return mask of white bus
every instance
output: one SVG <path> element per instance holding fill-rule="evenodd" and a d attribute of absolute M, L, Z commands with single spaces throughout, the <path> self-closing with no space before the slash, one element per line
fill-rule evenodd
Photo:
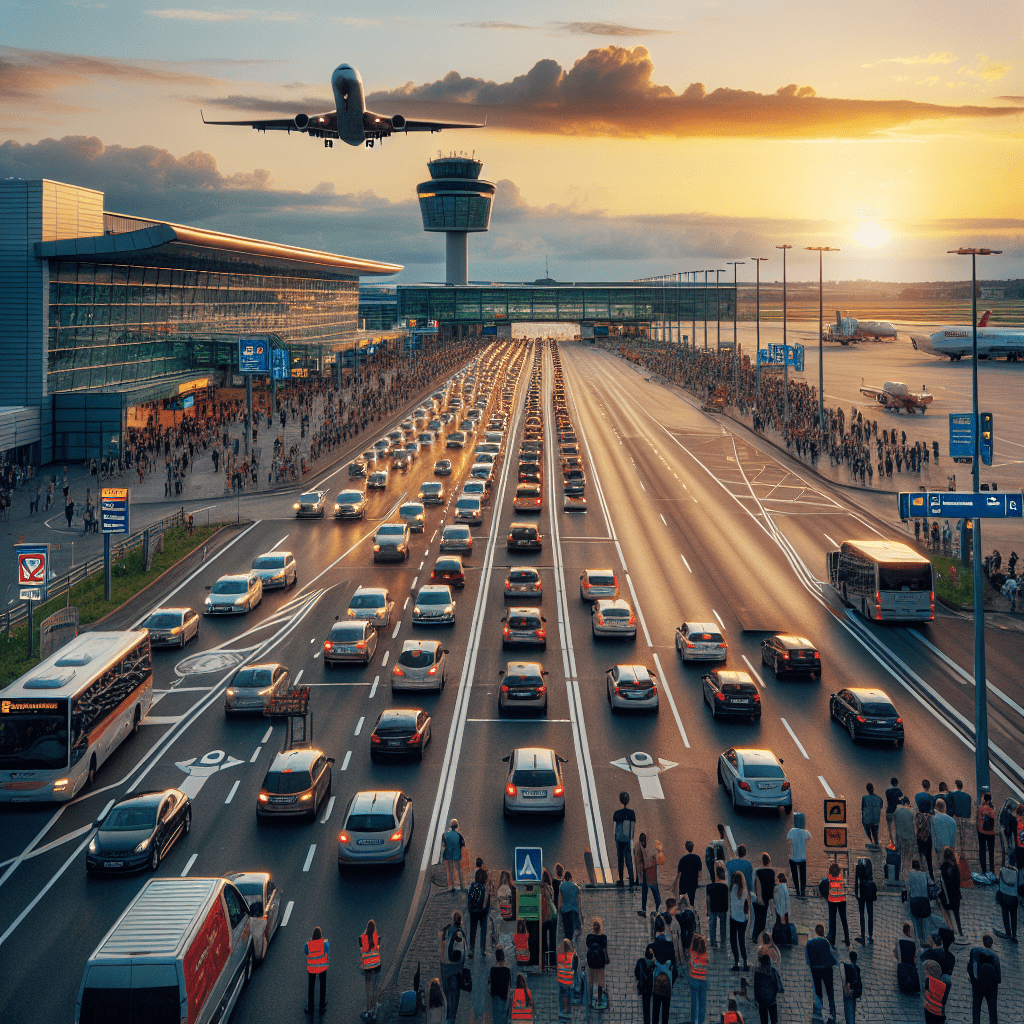
<path fill-rule="evenodd" d="M 935 604 L 932 565 L 929 559 L 904 543 L 882 540 L 844 541 L 839 550 L 827 552 L 828 579 L 846 604 L 873 621 L 933 621 Z"/>
<path fill-rule="evenodd" d="M 152 705 L 153 677 L 149 633 L 145 631 L 83 633 L 0 692 L 0 803 L 68 801 L 95 778 L 96 771 L 130 733 L 136 731 Z"/>

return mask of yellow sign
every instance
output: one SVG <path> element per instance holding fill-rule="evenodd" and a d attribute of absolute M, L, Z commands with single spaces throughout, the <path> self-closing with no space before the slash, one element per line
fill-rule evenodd
<path fill-rule="evenodd" d="M 824 844 L 826 848 L 847 848 L 847 829 L 844 827 L 826 827 L 824 830 Z"/>
<path fill-rule="evenodd" d="M 845 825 L 847 820 L 846 813 L 846 800 L 841 798 L 826 798 L 824 801 L 824 818 L 827 825 Z"/>
<path fill-rule="evenodd" d="M 127 488 L 101 488 L 101 499 L 123 500 L 127 500 L 129 492 Z"/>

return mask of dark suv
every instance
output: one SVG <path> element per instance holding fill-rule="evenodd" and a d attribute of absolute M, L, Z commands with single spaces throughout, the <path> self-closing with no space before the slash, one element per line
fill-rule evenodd
<path fill-rule="evenodd" d="M 507 551 L 542 551 L 542 539 L 537 526 L 530 524 L 513 522 L 510 525 L 507 543 Z"/>

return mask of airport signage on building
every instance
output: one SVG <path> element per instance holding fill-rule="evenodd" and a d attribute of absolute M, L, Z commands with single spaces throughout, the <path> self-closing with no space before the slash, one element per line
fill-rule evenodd
<path fill-rule="evenodd" d="M 270 343 L 267 338 L 257 337 L 239 337 L 238 342 L 238 363 L 239 373 L 257 375 L 270 373 Z"/>
<path fill-rule="evenodd" d="M 758 361 L 759 365 L 782 366 L 787 364 L 798 372 L 802 372 L 804 368 L 804 346 L 800 345 L 791 346 L 778 344 L 772 344 L 766 348 L 758 350 Z"/>
<path fill-rule="evenodd" d="M 289 379 L 291 375 L 290 362 L 290 353 L 287 349 L 274 348 L 271 353 L 272 380 L 285 380 Z"/>
<path fill-rule="evenodd" d="M 972 459 L 975 455 L 975 443 L 974 418 L 972 413 L 950 413 L 949 418 L 949 444 L 951 457 L 955 459 Z"/>
<path fill-rule="evenodd" d="M 935 518 L 965 519 L 982 518 L 1021 518 L 1024 513 L 1024 495 L 1020 492 L 995 493 L 989 492 L 900 492 L 899 497 L 899 512 L 901 519 L 930 517 Z"/>
<path fill-rule="evenodd" d="M 130 488 L 101 488 L 100 509 L 101 531 L 106 534 L 115 533 L 129 534 L 130 530 Z"/>

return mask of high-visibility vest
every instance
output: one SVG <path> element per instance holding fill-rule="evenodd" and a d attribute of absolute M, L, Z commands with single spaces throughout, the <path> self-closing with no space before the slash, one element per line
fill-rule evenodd
<path fill-rule="evenodd" d="M 828 879 L 829 885 L 828 902 L 833 903 L 845 902 L 846 897 L 843 888 L 843 878 L 841 873 L 837 876 L 828 875 Z"/>
<path fill-rule="evenodd" d="M 557 979 L 560 984 L 571 985 L 574 979 L 573 960 L 575 953 L 571 951 L 558 953 L 556 957 L 557 965 Z"/>
<path fill-rule="evenodd" d="M 705 981 L 707 972 L 708 954 L 706 951 L 701 954 L 691 951 L 690 956 L 690 976 L 693 981 Z"/>
<path fill-rule="evenodd" d="M 362 967 L 364 971 L 379 967 L 381 964 L 379 945 L 379 936 L 374 932 L 374 939 L 371 947 L 368 937 L 364 934 L 360 936 L 361 956 Z"/>
<path fill-rule="evenodd" d="M 987 835 L 994 835 L 995 831 L 995 825 L 996 813 L 993 805 L 984 803 L 979 805 L 978 810 L 978 818 L 977 829 L 979 833 Z"/>
<path fill-rule="evenodd" d="M 509 920 L 513 917 L 513 913 L 511 891 L 507 885 L 503 885 L 497 890 L 499 912 L 502 919 Z"/>
<path fill-rule="evenodd" d="M 313 974 L 324 973 L 328 968 L 328 957 L 325 940 L 321 938 L 316 940 L 312 939 L 306 943 L 307 955 L 307 972 Z"/>
<path fill-rule="evenodd" d="M 1022 816 L 1017 818 L 1017 844 L 1018 848 L 1024 849 L 1024 816 Z"/>
<path fill-rule="evenodd" d="M 736 1011 L 725 1011 L 723 1014 L 723 1024 L 738 1024 L 739 1016 Z"/>
<path fill-rule="evenodd" d="M 511 1021 L 523 1021 L 532 1023 L 533 1019 L 533 1011 L 532 1000 L 528 989 L 519 989 L 517 988 L 514 993 L 511 1009 Z"/>
<path fill-rule="evenodd" d="M 943 999 L 947 986 L 941 979 L 927 976 L 924 997 L 924 1007 L 925 1011 L 937 1016 L 943 1016 Z"/>
<path fill-rule="evenodd" d="M 513 935 L 517 962 L 520 963 L 528 963 L 530 958 L 529 943 L 529 937 L 527 933 L 518 931 Z"/>

